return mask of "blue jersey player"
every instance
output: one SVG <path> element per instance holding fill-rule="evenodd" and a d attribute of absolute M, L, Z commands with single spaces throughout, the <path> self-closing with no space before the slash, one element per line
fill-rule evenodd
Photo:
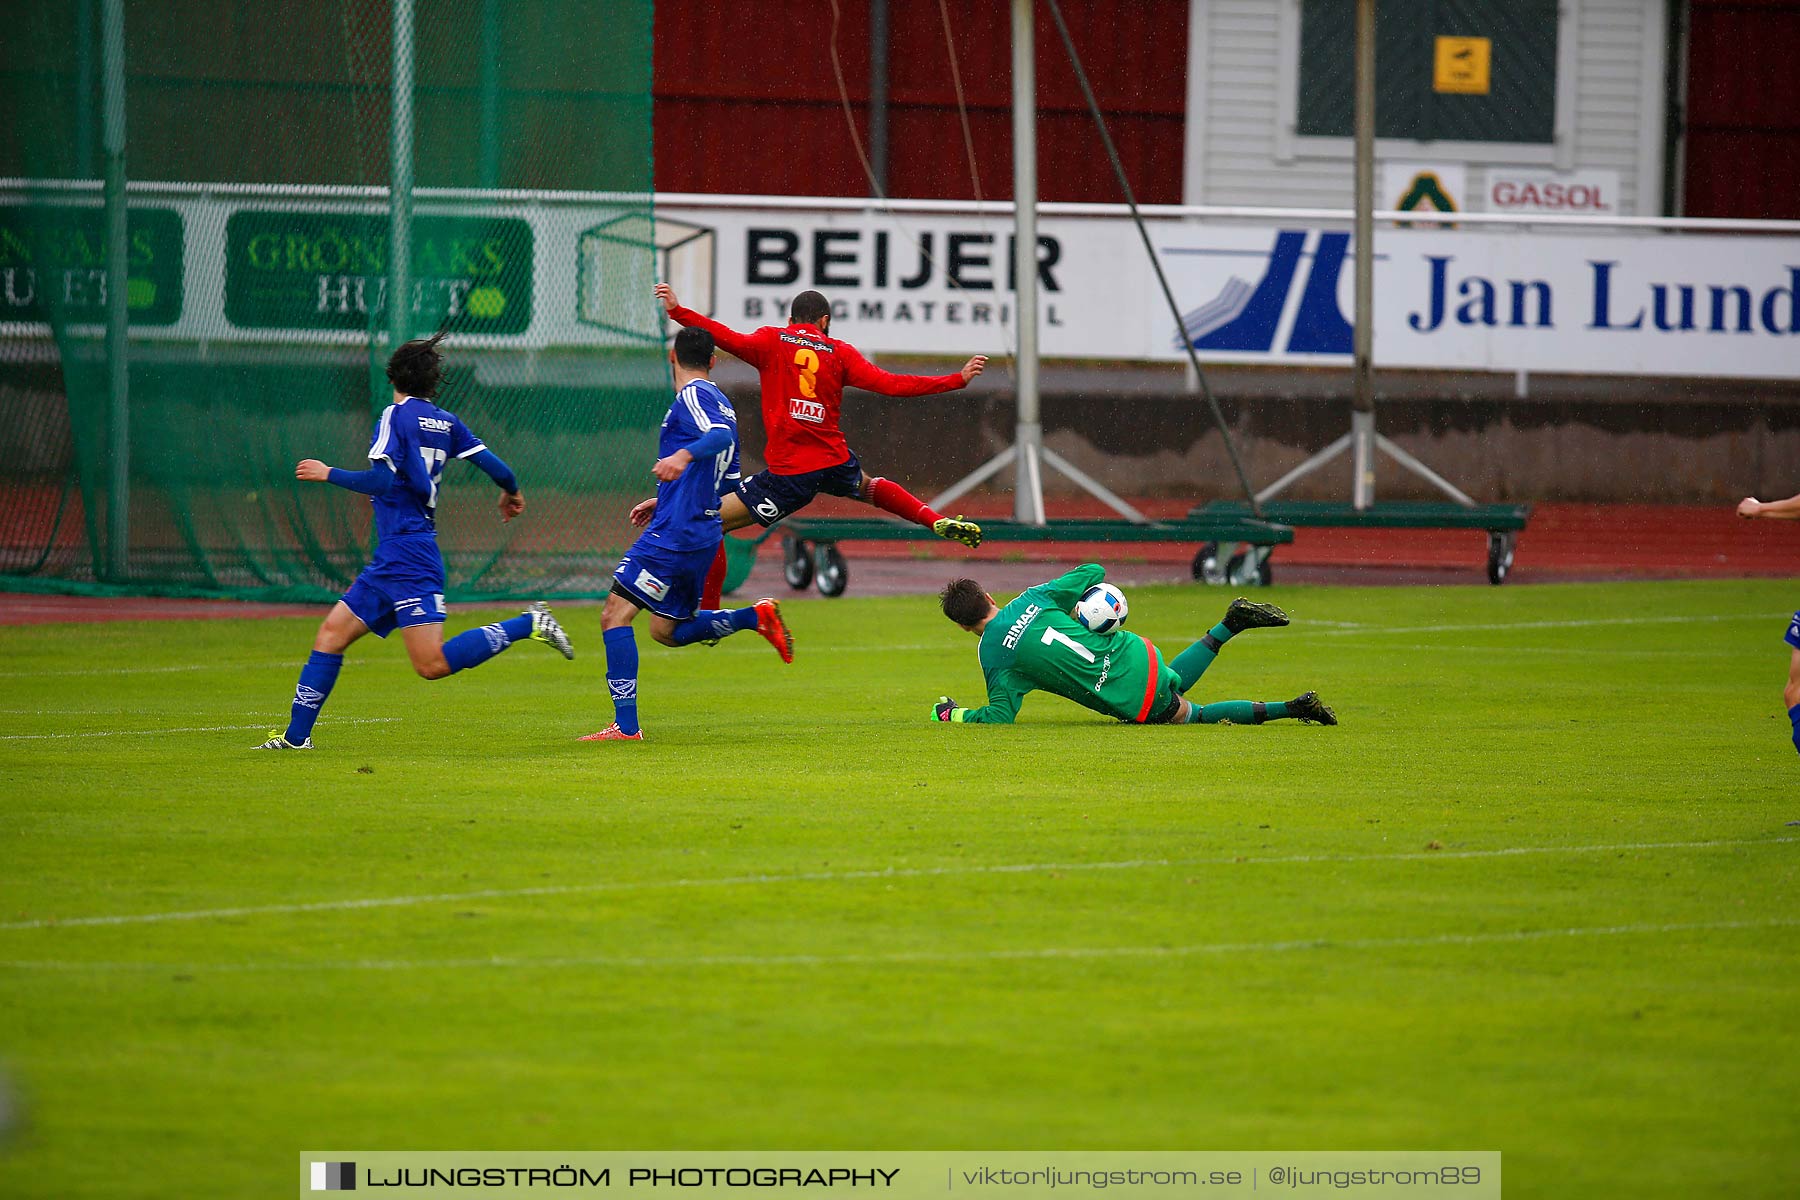
<path fill-rule="evenodd" d="M 1791 648 L 1789 673 L 1783 696 L 1793 731 L 1792 739 L 1796 749 L 1800 751 L 1800 611 L 1795 611 L 1783 640 Z M 1739 517 L 1753 519 L 1800 520 L 1800 494 L 1783 500 L 1764 502 L 1751 497 L 1744 498 L 1737 507 Z"/>
<path fill-rule="evenodd" d="M 295 476 L 302 481 L 325 482 L 371 496 L 378 542 L 374 557 L 320 625 L 311 655 L 301 672 L 286 731 L 274 731 L 260 749 L 312 749 L 311 730 L 338 676 L 347 647 L 368 632 L 384 638 L 397 628 L 417 674 L 433 680 L 479 665 L 523 638 L 544 641 L 572 660 L 573 652 L 566 634 L 541 601 L 516 617 L 443 640 L 445 571 L 435 534 L 435 511 L 440 474 L 449 459 L 466 459 L 489 475 L 501 489 L 499 508 L 504 522 L 523 512 L 526 505 L 511 470 L 452 413 L 431 402 L 442 376 L 441 335 L 407 342 L 392 355 L 385 371 L 395 390 L 393 403 L 381 414 L 368 454 L 372 467 L 355 473 L 309 459 L 298 463 Z"/>
<path fill-rule="evenodd" d="M 658 459 L 651 470 L 659 481 L 656 502 L 634 511 L 633 520 L 648 526 L 617 564 L 611 591 L 602 612 L 608 682 L 615 713 L 614 723 L 582 741 L 642 740 L 637 703 L 638 656 L 632 625 L 640 610 L 651 611 L 651 637 L 669 647 L 714 641 L 753 628 L 773 645 L 784 662 L 792 661 L 793 642 L 774 599 L 765 598 L 748 607 L 732 610 L 700 610 L 698 606 L 706 578 L 723 538 L 720 510 L 721 496 L 733 493 L 739 480 L 736 418 L 730 402 L 709 379 L 714 359 L 714 340 L 704 329 L 686 327 L 677 333 L 670 354 L 677 394 L 661 427 Z"/>

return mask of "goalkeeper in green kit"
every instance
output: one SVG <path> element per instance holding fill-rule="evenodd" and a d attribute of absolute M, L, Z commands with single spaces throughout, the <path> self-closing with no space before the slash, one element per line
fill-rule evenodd
<path fill-rule="evenodd" d="M 1002 609 L 973 579 L 955 579 L 939 594 L 945 617 L 980 639 L 978 654 L 988 687 L 988 704 L 977 709 L 961 708 L 945 696 L 934 706 L 934 718 L 940 722 L 1012 723 L 1027 693 L 1044 689 L 1120 721 L 1142 724 L 1256 724 L 1288 718 L 1324 725 L 1338 724 L 1334 712 L 1312 691 L 1288 702 L 1224 701 L 1201 705 L 1185 698 L 1228 640 L 1247 629 L 1288 625 L 1288 617 L 1277 607 L 1240 598 L 1231 603 L 1222 621 L 1189 648 L 1166 662 L 1151 642 L 1121 628 L 1101 635 L 1090 630 L 1070 613 L 1084 593 L 1104 580 L 1104 567 L 1089 563 L 1051 581 L 1029 588 Z"/>

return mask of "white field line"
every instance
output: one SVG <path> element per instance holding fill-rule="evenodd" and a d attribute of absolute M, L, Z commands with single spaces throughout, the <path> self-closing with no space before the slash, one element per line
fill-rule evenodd
<path fill-rule="evenodd" d="M 1439 633 L 1591 628 L 1596 627 L 1709 623 L 1744 621 L 1787 620 L 1793 616 L 1791 612 L 1766 614 L 1713 614 L 1697 616 L 1655 616 L 1402 626 L 1385 626 L 1373 625 L 1350 628 L 1321 629 L 1314 631 L 1320 636 L 1357 636 L 1411 633 Z M 1307 632 L 1304 625 L 1294 632 Z"/>
<path fill-rule="evenodd" d="M 1332 637 L 1407 634 L 1447 634 L 1463 632 L 1498 632 L 1625 626 L 1761 621 L 1788 621 L 1792 611 L 1779 613 L 1630 617 L 1479 623 L 1394 626 L 1302 619 L 1285 630 L 1281 637 L 1306 636 Z M 810 641 L 803 644 L 803 652 L 811 655 L 865 653 L 916 652 L 955 650 L 961 645 L 953 634 L 944 641 L 925 644 L 816 645 Z M 1136 631 L 1160 644 L 1197 640 L 1201 631 L 1154 629 L 1147 632 L 1141 628 Z M 768 653 L 761 644 L 738 644 L 728 641 L 715 648 L 714 653 Z M 1579 653 L 1583 651 L 1551 647 L 1538 647 L 1540 653 Z M 1487 647 L 1433 647 L 1429 649 L 1459 648 L 1482 649 Z"/>
<path fill-rule="evenodd" d="M 129 737 L 211 732 L 238 731 L 271 728 L 271 722 L 281 724 L 280 718 L 272 717 L 268 720 L 252 724 L 219 725 L 200 727 L 183 727 L 136 730 L 112 730 L 80 732 L 0 735 L 0 740 L 80 739 L 107 737 Z M 397 717 L 343 719 L 325 723 L 328 725 L 356 725 L 397 722 L 402 719 Z"/>
<path fill-rule="evenodd" d="M 1568 938 L 1669 935 L 1688 933 L 1779 929 L 1800 926 L 1800 918 L 1771 918 L 1762 920 L 1658 923 L 1461 933 L 1381 938 L 1315 938 L 1254 942 L 1226 942 L 1174 945 L 1040 947 L 961 951 L 907 951 L 837 954 L 739 954 L 655 957 L 594 955 L 529 958 L 499 956 L 432 959 L 297 960 L 212 963 L 112 962 L 60 960 L 0 960 L 0 969 L 54 972 L 171 972 L 180 974 L 303 971 L 411 971 L 420 970 L 618 968 L 666 969 L 721 967 L 802 967 L 859 965 L 900 965 L 987 961 L 1151 959 L 1272 954 L 1300 951 L 1373 951 L 1445 946 L 1475 946 Z"/>
<path fill-rule="evenodd" d="M 1068 871 L 1124 871 L 1149 868 L 1485 859 L 1534 855 L 1726 848 L 1800 843 L 1800 837 L 1783 836 L 1774 838 L 1495 848 L 1482 850 L 1397 852 L 1380 854 L 1308 854 L 1273 856 L 1238 856 L 1197 859 L 1150 859 L 1079 863 L 1037 863 L 878 869 L 657 880 L 631 880 L 351 899 L 299 903 L 65 918 L 46 918 L 0 923 L 0 931 L 57 928 L 131 925 L 267 915 L 280 915 L 406 907 L 477 900 L 558 896 L 645 890 L 778 885 L 813 882 L 844 882 L 1006 874 L 1035 874 Z"/>
<path fill-rule="evenodd" d="M 272 669 L 279 667 L 296 667 L 304 662 L 303 658 L 294 657 L 286 659 L 257 662 L 211 662 L 165 666 L 102 668 L 45 669 L 0 671 L 0 678 L 22 678 L 76 676 L 120 676 L 207 671 L 211 672 Z"/>
<path fill-rule="evenodd" d="M 137 713 L 138 709 L 121 707 L 109 709 L 76 709 L 14 708 L 0 709 L 0 715 L 9 716 L 116 716 Z"/>
<path fill-rule="evenodd" d="M 1385 652 L 1405 650 L 1438 653 L 1514 654 L 1609 658 L 1727 659 L 1743 657 L 1743 652 L 1700 647 L 1680 648 L 1621 648 L 1615 649 L 1527 645 L 1518 643 L 1481 645 L 1462 643 L 1439 642 L 1435 643 L 1384 643 L 1381 649 Z"/>
<path fill-rule="evenodd" d="M 815 639 L 797 643 L 796 653 L 812 656 L 847 654 L 882 654 L 896 652 L 933 652 L 973 650 L 976 644 L 974 639 L 965 634 L 946 628 L 946 638 L 942 641 L 922 644 L 821 644 Z M 767 655 L 770 651 L 767 643 L 759 639 L 734 638 L 722 642 L 710 651 L 714 654 L 725 653 Z M 968 640 L 959 644 L 958 638 Z"/>

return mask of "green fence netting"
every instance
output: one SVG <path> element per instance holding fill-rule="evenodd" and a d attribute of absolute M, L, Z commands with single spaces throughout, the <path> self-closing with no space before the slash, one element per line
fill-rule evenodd
<path fill-rule="evenodd" d="M 63 0 L 10 10 L 0 80 L 0 392 L 0 588 L 324 599 L 343 588 L 367 559 L 371 534 L 367 502 L 331 486 L 296 483 L 292 467 L 305 456 L 360 468 L 374 418 L 391 397 L 380 369 L 395 338 L 447 328 L 448 377 L 439 398 L 516 469 L 529 505 L 523 519 L 501 526 L 490 481 L 466 465 L 447 468 L 438 508 L 450 598 L 597 595 L 628 531 L 621 515 L 651 482 L 646 471 L 669 392 L 660 313 L 649 291 L 659 268 L 652 208 L 651 0 L 322 0 L 298 5 L 231 0 Z M 124 322 L 113 311 L 115 213 L 124 211 Z"/>

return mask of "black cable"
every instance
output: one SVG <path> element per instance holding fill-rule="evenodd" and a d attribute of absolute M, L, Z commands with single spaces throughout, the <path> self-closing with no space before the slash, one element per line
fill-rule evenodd
<path fill-rule="evenodd" d="M 1133 192 L 1062 14 L 1057 0 L 1048 0 L 1048 6 L 1121 188 L 1178 330 L 1183 332 L 1183 342 L 1202 392 L 1224 441 L 1233 467 L 1247 499 L 1253 516 L 1263 518 L 1262 509 L 1242 465 L 1236 445 L 1200 365 L 1191 338 L 1186 336 L 1181 314 L 1138 209 Z"/>

